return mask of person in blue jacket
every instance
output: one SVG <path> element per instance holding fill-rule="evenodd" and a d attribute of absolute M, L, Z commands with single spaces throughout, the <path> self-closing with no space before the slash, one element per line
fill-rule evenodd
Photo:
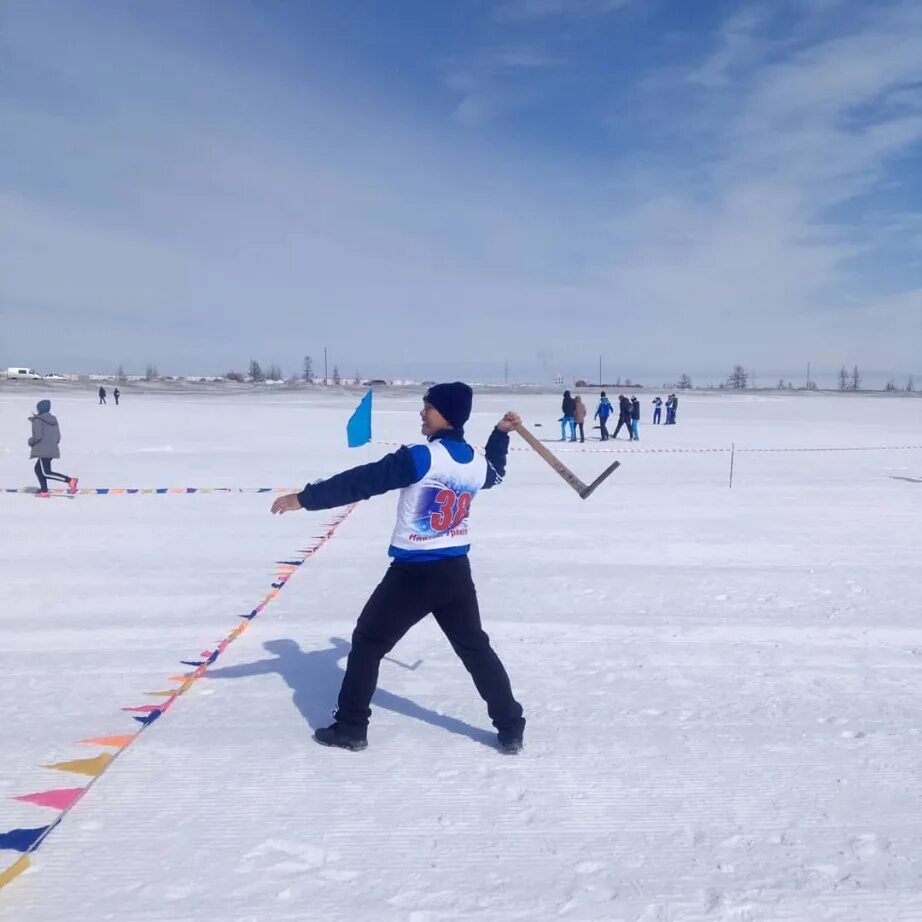
<path fill-rule="evenodd" d="M 604 390 L 600 395 L 600 401 L 593 417 L 600 420 L 601 441 L 608 440 L 609 436 L 607 429 L 607 422 L 613 411 L 612 405 Z"/>
<path fill-rule="evenodd" d="M 662 406 L 663 402 L 660 396 L 656 396 L 653 401 L 654 410 L 653 413 L 653 424 L 660 424 L 661 422 Z"/>
<path fill-rule="evenodd" d="M 469 546 L 468 519 L 472 502 L 480 491 L 501 484 L 505 470 L 510 431 L 522 422 L 517 412 L 507 412 L 492 431 L 482 457 L 464 440 L 463 427 L 471 413 L 473 393 L 463 382 L 436 384 L 425 393 L 421 418 L 426 443 L 405 446 L 374 463 L 356 467 L 277 499 L 270 509 L 275 515 L 299 509 L 320 510 L 345 505 L 393 490 L 400 490 L 396 521 L 389 550 L 393 562 L 359 615 L 332 725 L 315 731 L 314 738 L 320 744 L 356 751 L 366 748 L 371 699 L 376 688 L 380 662 L 412 626 L 432 613 L 471 677 L 498 732 L 498 746 L 508 754 L 523 749 L 525 721 L 522 707 L 514 698 L 507 673 L 483 629 L 468 557 Z"/>

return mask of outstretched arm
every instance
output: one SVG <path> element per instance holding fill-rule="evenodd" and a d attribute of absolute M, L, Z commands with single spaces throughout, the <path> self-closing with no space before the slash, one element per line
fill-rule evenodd
<path fill-rule="evenodd" d="M 276 499 L 271 508 L 273 515 L 301 509 L 318 510 L 341 506 L 407 486 L 419 479 L 418 466 L 410 449 L 404 446 L 374 463 L 359 466 L 340 473 L 326 480 L 307 485 L 300 493 L 289 494 Z"/>

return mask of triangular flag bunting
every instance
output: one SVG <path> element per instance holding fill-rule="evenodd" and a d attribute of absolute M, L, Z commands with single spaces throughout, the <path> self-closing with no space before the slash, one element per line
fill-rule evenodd
<path fill-rule="evenodd" d="M 16 877 L 30 866 L 30 860 L 28 855 L 23 855 L 12 865 L 4 871 L 0 873 L 0 888 L 11 882 Z"/>
<path fill-rule="evenodd" d="M 143 716 L 133 715 L 133 719 L 146 726 L 152 723 L 161 716 L 162 710 L 157 710 Z"/>
<path fill-rule="evenodd" d="M 86 788 L 66 788 L 17 796 L 12 799 L 49 807 L 62 811 L 67 809 L 85 792 Z"/>
<path fill-rule="evenodd" d="M 17 828 L 4 833 L 0 833 L 0 849 L 8 849 L 23 852 L 27 851 L 50 829 L 51 825 L 33 829 L 25 829 Z"/>
<path fill-rule="evenodd" d="M 103 753 L 93 758 L 73 760 L 52 764 L 45 765 L 46 768 L 76 773 L 95 777 L 102 773 L 113 757 L 107 753 Z"/>
<path fill-rule="evenodd" d="M 120 748 L 127 746 L 130 742 L 134 740 L 137 734 L 125 734 L 123 735 L 117 735 L 102 737 L 82 739 L 78 742 L 85 744 L 103 746 L 110 746 Z"/>

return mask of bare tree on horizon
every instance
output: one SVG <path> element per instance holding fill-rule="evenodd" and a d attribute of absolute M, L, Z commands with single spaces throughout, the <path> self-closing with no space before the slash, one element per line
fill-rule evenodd
<path fill-rule="evenodd" d="M 748 381 L 748 374 L 742 365 L 735 365 L 727 380 L 728 387 L 735 389 L 746 389 Z"/>

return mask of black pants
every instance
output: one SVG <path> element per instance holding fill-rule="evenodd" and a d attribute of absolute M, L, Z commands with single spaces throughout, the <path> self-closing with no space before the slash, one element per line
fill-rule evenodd
<path fill-rule="evenodd" d="M 600 421 L 601 439 L 603 441 L 608 440 L 609 436 L 607 425 L 607 417 L 603 418 L 600 417 Z"/>
<path fill-rule="evenodd" d="M 582 422 L 575 423 L 579 433 L 579 442 L 585 442 L 584 427 L 584 423 Z"/>
<path fill-rule="evenodd" d="M 617 425 L 613 434 L 613 438 L 617 438 L 619 432 L 622 426 L 626 426 L 628 431 L 629 437 L 631 437 L 631 432 L 630 419 L 625 419 L 624 417 L 620 417 Z"/>
<path fill-rule="evenodd" d="M 513 696 L 508 675 L 481 626 L 478 604 L 468 557 L 464 555 L 430 562 L 414 563 L 394 562 L 364 607 L 352 636 L 352 646 L 339 696 L 336 720 L 343 732 L 359 738 L 365 737 L 371 711 L 369 706 L 377 684 L 380 661 L 413 625 L 432 613 L 473 680 L 478 692 L 487 705 L 490 718 L 502 738 L 520 735 L 525 725 L 522 707 Z"/>
<path fill-rule="evenodd" d="M 40 485 L 40 492 L 48 492 L 47 478 L 67 483 L 71 478 L 67 475 L 58 473 L 51 470 L 51 463 L 52 459 L 45 458 L 41 458 L 36 460 L 34 468 L 35 473 Z"/>

